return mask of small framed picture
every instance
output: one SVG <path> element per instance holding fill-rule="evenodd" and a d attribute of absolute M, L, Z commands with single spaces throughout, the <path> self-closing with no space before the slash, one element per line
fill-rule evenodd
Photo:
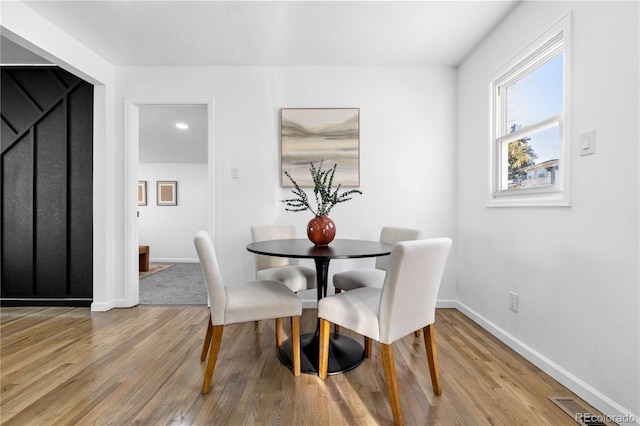
<path fill-rule="evenodd" d="M 145 181 L 139 181 L 138 184 L 138 205 L 141 206 L 146 206 L 147 204 L 147 182 Z"/>
<path fill-rule="evenodd" d="M 177 181 L 157 181 L 157 206 L 177 206 Z"/>

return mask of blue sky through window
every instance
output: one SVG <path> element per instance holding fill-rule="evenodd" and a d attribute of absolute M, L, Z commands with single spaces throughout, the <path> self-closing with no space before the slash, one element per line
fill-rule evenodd
<path fill-rule="evenodd" d="M 553 159 L 559 159 L 559 145 L 560 135 L 558 126 L 556 126 L 544 130 L 531 136 L 529 143 L 532 147 L 538 156 L 535 163 L 538 164 Z"/>
<path fill-rule="evenodd" d="M 507 99 L 507 124 L 509 132 L 531 125 L 556 115 L 563 111 L 563 79 L 564 55 L 560 53 L 516 82 L 506 87 Z M 535 134 L 531 137 L 530 144 L 538 156 L 536 163 L 559 158 L 559 137 L 558 128 L 556 127 Z"/>

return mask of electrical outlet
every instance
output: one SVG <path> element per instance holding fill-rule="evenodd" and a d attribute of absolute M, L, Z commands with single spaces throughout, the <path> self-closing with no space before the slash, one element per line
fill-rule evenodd
<path fill-rule="evenodd" d="M 512 291 L 509 294 L 509 309 L 510 309 L 514 312 L 518 312 L 518 294 Z"/>

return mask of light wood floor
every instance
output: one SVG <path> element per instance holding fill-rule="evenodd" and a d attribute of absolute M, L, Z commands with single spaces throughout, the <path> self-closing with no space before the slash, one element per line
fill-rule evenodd
<path fill-rule="evenodd" d="M 378 347 L 375 343 L 372 357 L 352 371 L 320 380 L 317 376 L 303 375 L 296 379 L 277 359 L 272 320 L 226 327 L 211 391 L 208 395 L 200 395 L 204 366 L 199 359 L 208 313 L 205 306 L 147 306 L 97 313 L 84 308 L 1 308 L 1 384 L 0 421 L 7 425 L 214 425 L 371 425 L 392 423 Z M 525 424 L 576 425 L 574 421 L 548 400 L 549 396 L 576 396 L 484 331 L 456 310 L 437 310 L 436 331 L 443 395 L 437 398 L 432 392 L 423 341 L 410 335 L 395 344 L 396 365 L 404 418 L 407 425 L 475 425 L 482 424 L 505 425 Z M 313 331 L 316 310 L 304 310 L 302 332 Z"/>

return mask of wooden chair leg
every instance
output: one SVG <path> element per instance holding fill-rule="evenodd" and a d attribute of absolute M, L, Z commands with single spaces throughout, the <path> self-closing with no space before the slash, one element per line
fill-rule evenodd
<path fill-rule="evenodd" d="M 334 324 L 334 333 L 339 333 L 339 326 L 338 324 Z M 334 288 L 334 293 L 337 294 L 341 293 L 343 291 L 339 288 Z"/>
<path fill-rule="evenodd" d="M 372 350 L 372 339 L 367 337 L 365 337 L 364 340 L 364 356 L 367 358 L 371 358 Z"/>
<path fill-rule="evenodd" d="M 282 344 L 284 339 L 283 338 L 283 327 L 282 318 L 276 318 L 275 332 L 276 340 L 276 345 L 278 349 Z"/>
<path fill-rule="evenodd" d="M 397 380 L 392 345 L 380 343 L 380 349 L 384 372 L 386 385 L 394 421 L 394 425 L 399 426 L 403 425 L 403 419 L 399 397 L 397 384 Z"/>
<path fill-rule="evenodd" d="M 414 336 L 416 337 L 420 337 L 420 330 L 416 330 L 415 332 L 414 330 Z"/>
<path fill-rule="evenodd" d="M 213 326 L 212 339 L 211 345 L 209 353 L 209 358 L 206 369 L 202 388 L 201 393 L 204 394 L 209 392 L 210 387 L 217 359 L 223 334 L 224 325 L 217 325 Z"/>
<path fill-rule="evenodd" d="M 328 369 L 328 360 L 330 329 L 331 322 L 321 318 L 320 320 L 319 341 L 319 379 L 325 379 L 327 375 Z"/>
<path fill-rule="evenodd" d="M 200 360 L 203 361 L 206 359 L 207 352 L 208 352 L 211 340 L 213 330 L 213 326 L 211 320 L 211 315 L 210 313 L 208 320 L 208 324 L 205 338 L 201 354 Z"/>
<path fill-rule="evenodd" d="M 440 380 L 439 369 L 436 350 L 434 328 L 434 324 L 431 324 L 423 328 L 424 339 L 431 378 L 433 390 L 436 395 L 442 395 L 442 389 Z"/>
<path fill-rule="evenodd" d="M 300 372 L 301 368 L 300 359 L 300 316 L 295 316 L 291 318 L 292 357 L 293 365 L 293 372 L 296 377 L 300 376 Z"/>

